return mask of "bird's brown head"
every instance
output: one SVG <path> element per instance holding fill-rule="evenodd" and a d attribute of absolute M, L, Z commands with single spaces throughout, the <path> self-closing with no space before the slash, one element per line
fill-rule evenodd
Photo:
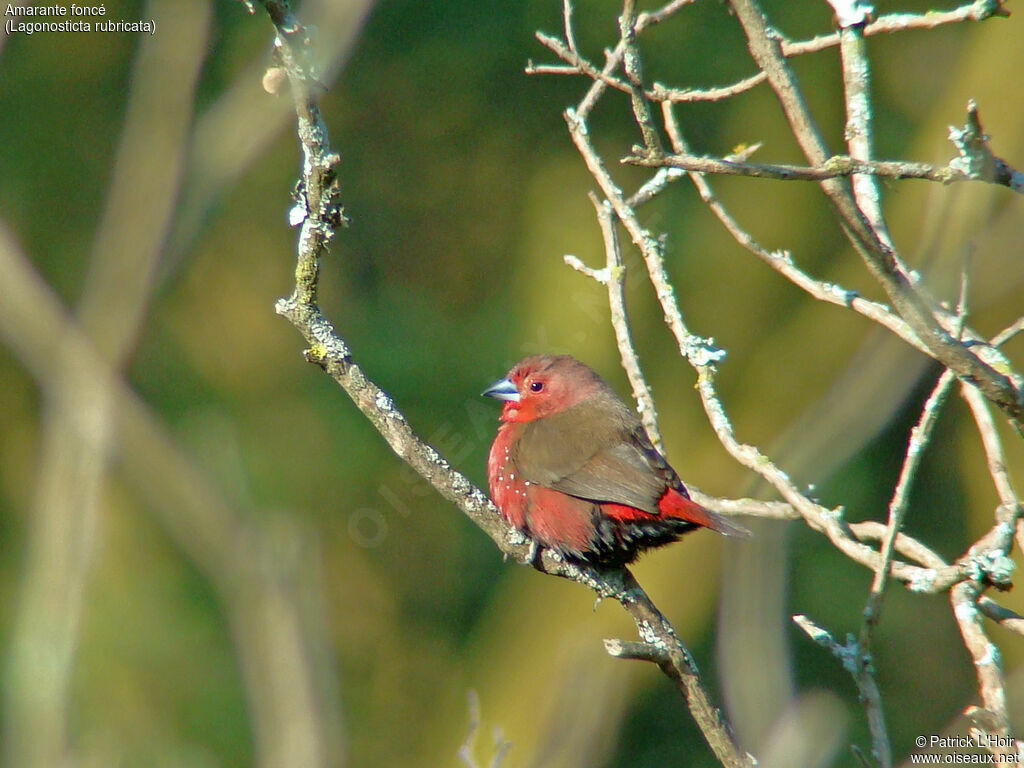
<path fill-rule="evenodd" d="M 508 373 L 506 377 L 496 382 L 481 394 L 505 401 L 500 420 L 508 422 L 529 422 L 561 411 L 579 402 L 607 385 L 591 368 L 568 355 L 554 356 L 543 355 L 528 357 L 517 363 Z"/>

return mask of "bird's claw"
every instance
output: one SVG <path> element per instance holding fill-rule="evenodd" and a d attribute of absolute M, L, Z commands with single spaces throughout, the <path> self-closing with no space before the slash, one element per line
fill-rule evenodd
<path fill-rule="evenodd" d="M 538 542 L 534 539 L 530 539 L 528 551 L 524 560 L 524 564 L 528 564 L 537 569 L 541 570 L 540 552 L 541 548 Z"/>

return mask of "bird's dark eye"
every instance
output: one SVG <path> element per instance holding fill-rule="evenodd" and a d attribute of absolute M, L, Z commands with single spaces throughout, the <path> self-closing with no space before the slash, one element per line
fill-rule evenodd
<path fill-rule="evenodd" d="M 544 383 L 541 381 L 532 381 L 529 386 L 531 392 L 537 393 L 542 391 L 544 387 Z"/>

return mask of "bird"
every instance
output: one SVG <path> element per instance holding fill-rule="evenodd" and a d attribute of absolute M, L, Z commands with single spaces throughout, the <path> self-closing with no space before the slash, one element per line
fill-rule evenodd
<path fill-rule="evenodd" d="M 530 539 L 535 559 L 539 547 L 555 550 L 569 560 L 609 566 L 627 565 L 646 549 L 662 546 L 702 526 L 731 537 L 749 537 L 746 528 L 694 502 L 674 469 L 652 443 L 637 416 L 593 369 L 569 355 L 535 355 L 520 360 L 505 376 L 488 387 L 481 395 L 504 401 L 498 431 L 488 454 L 487 473 L 491 497 L 505 521 Z"/>

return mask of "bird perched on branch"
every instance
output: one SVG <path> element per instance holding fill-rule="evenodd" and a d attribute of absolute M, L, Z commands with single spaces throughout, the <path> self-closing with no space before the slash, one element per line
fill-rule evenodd
<path fill-rule="evenodd" d="M 506 521 L 541 546 L 554 549 L 571 559 L 611 565 L 629 563 L 644 549 L 664 545 L 701 526 L 729 536 L 749 536 L 747 529 L 695 503 L 671 466 L 653 446 L 636 415 L 594 370 L 570 356 L 530 356 L 517 363 L 506 375 L 481 394 L 505 401 L 500 417 L 502 423 L 488 455 L 488 477 L 491 496 Z"/>

